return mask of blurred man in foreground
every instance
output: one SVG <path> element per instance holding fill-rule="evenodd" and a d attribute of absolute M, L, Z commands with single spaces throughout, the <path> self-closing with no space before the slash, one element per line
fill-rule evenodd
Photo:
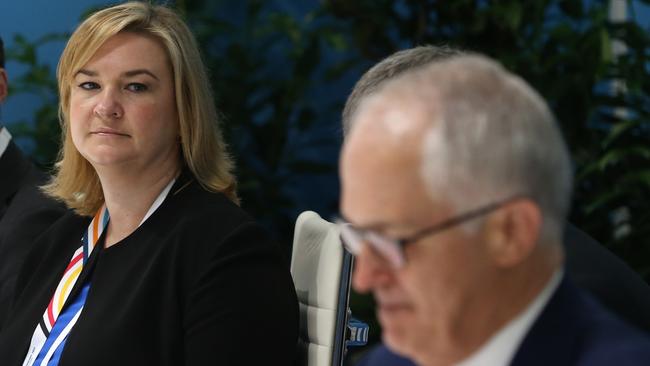
<path fill-rule="evenodd" d="M 565 227 L 563 244 L 565 248 L 565 268 L 578 287 L 585 289 L 611 311 L 633 325 L 647 332 L 650 332 L 650 287 L 630 267 L 600 244 L 568 222 Z M 445 46 L 435 46 L 427 45 L 399 51 L 387 57 L 364 73 L 354 87 L 346 102 L 342 117 L 344 133 L 348 133 L 352 126 L 352 117 L 362 100 L 373 94 L 386 82 L 408 71 L 454 56 L 464 55 L 463 51 Z M 409 361 L 394 354 L 381 345 L 371 350 L 364 360 L 383 360 L 383 365 L 398 366 L 413 365 Z"/>
<path fill-rule="evenodd" d="M 344 243 L 357 257 L 353 284 L 358 292 L 372 291 L 377 301 L 384 342 L 393 350 L 422 365 L 442 365 L 460 363 L 466 365 L 596 364 L 641 364 L 650 357 L 650 341 L 617 319 L 575 287 L 563 273 L 562 233 L 570 196 L 571 172 L 568 153 L 551 113 L 541 98 L 521 80 L 486 58 L 474 56 L 455 56 L 409 73 L 383 85 L 352 114 L 352 125 L 341 155 L 342 213 L 350 223 L 342 226 Z"/>

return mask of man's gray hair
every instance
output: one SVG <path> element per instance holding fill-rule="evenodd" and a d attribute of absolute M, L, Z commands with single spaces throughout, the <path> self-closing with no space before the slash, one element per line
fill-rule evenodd
<path fill-rule="evenodd" d="M 446 46 L 438 46 L 426 45 L 400 51 L 394 53 L 381 61 L 368 70 L 358 81 L 346 101 L 342 114 L 342 123 L 344 136 L 348 134 L 352 125 L 353 116 L 356 112 L 361 102 L 367 97 L 373 94 L 387 81 L 395 78 L 408 71 L 410 71 L 437 61 L 443 60 L 453 56 L 464 54 L 463 51 Z"/>
<path fill-rule="evenodd" d="M 462 55 L 452 57 L 406 74 L 386 84 L 377 96 L 395 100 L 412 100 L 422 106 L 426 122 L 431 125 L 424 138 L 422 174 L 431 195 L 440 198 L 440 191 L 458 210 L 471 209 L 515 195 L 522 195 L 532 200 L 540 207 L 543 216 L 542 241 L 560 242 L 563 225 L 569 207 L 572 179 L 570 156 L 552 112 L 539 94 L 520 78 L 504 69 L 501 65 L 483 56 Z"/>

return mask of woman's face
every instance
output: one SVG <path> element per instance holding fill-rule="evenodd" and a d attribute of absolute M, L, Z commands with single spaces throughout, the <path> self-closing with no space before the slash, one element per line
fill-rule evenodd
<path fill-rule="evenodd" d="M 154 38 L 134 33 L 124 32 L 109 38 L 94 55 L 73 77 L 70 100 L 70 129 L 73 142 L 78 151 L 93 165 L 96 170 L 115 167 L 142 173 L 161 167 L 167 169 L 178 166 L 179 150 L 179 132 L 172 71 L 167 55 L 162 45 Z"/>

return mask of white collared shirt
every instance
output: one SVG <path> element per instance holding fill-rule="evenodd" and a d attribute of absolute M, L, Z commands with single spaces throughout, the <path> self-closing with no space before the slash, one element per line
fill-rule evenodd
<path fill-rule="evenodd" d="M 530 304 L 526 307 L 527 308 L 504 326 L 489 339 L 475 352 L 467 358 L 455 366 L 505 366 L 510 363 L 524 338 L 559 285 L 563 276 L 564 270 L 561 268 L 554 272 L 552 276 L 544 288 Z"/>
<path fill-rule="evenodd" d="M 12 137 L 11 135 L 6 128 L 2 127 L 0 129 L 0 158 L 3 155 Z"/>

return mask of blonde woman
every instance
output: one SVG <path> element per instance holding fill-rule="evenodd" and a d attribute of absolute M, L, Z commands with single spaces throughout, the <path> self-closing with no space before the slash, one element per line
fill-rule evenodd
<path fill-rule="evenodd" d="M 73 209 L 40 238 L 24 266 L 10 319 L 0 335 L 0 359 L 3 365 L 286 365 L 292 364 L 298 329 L 297 304 L 291 278 L 278 248 L 268 241 L 263 231 L 238 207 L 231 161 L 217 125 L 217 115 L 197 45 L 186 25 L 173 11 L 161 6 L 132 2 L 98 11 L 82 23 L 72 35 L 61 57 L 57 74 L 60 92 L 60 118 L 64 136 L 56 173 L 46 192 Z"/>

